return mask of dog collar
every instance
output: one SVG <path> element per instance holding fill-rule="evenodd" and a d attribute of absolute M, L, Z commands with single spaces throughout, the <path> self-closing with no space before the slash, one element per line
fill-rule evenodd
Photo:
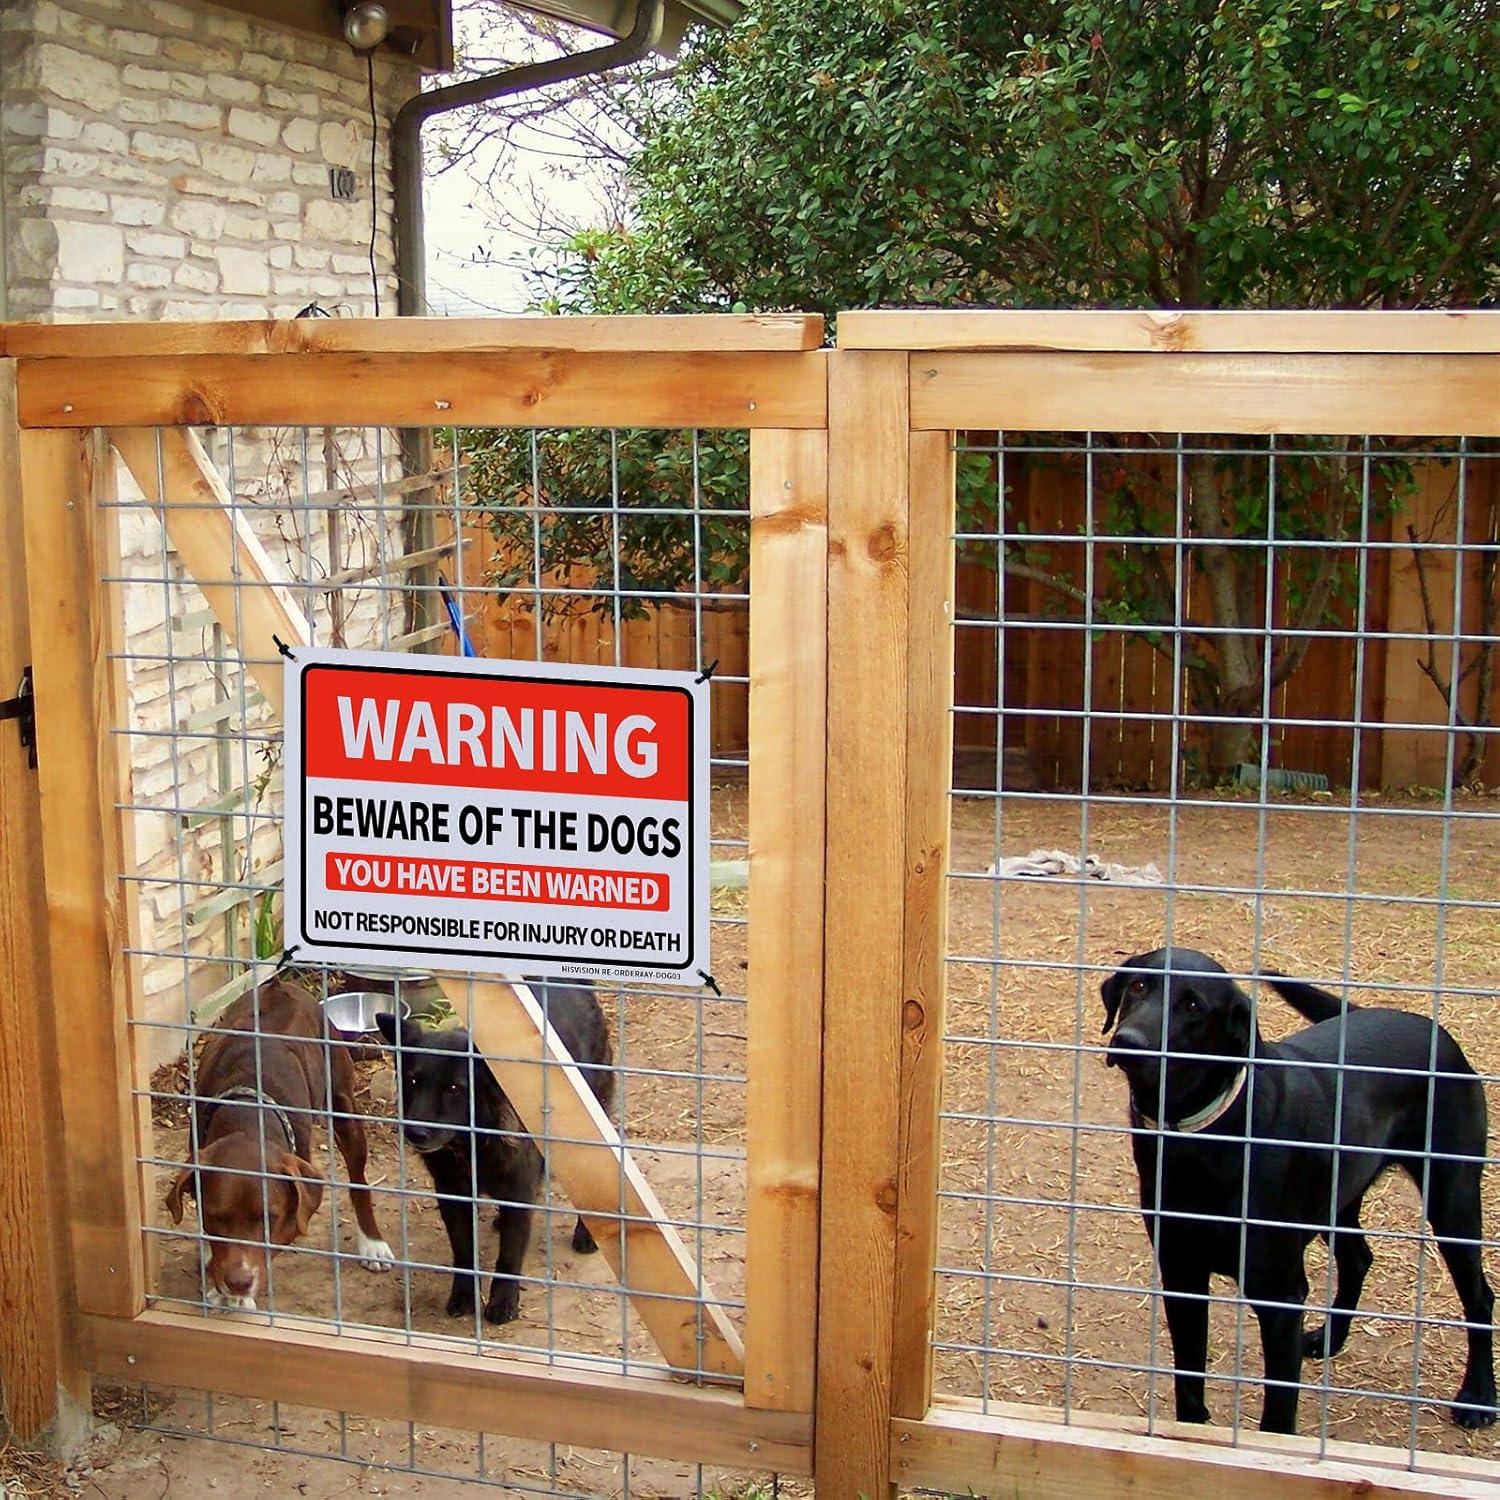
<path fill-rule="evenodd" d="M 1248 1067 L 1242 1066 L 1226 1091 L 1205 1107 L 1174 1124 L 1169 1123 L 1166 1129 L 1182 1133 L 1197 1133 L 1219 1120 L 1236 1102 L 1245 1085 L 1248 1074 Z M 1161 1128 L 1156 1120 L 1137 1110 L 1140 1126 L 1153 1131 Z"/>
<path fill-rule="evenodd" d="M 277 1101 L 260 1090 L 248 1085 L 238 1085 L 224 1091 L 210 1102 L 219 1105 L 242 1101 L 254 1104 L 272 1113 L 280 1124 L 285 1134 L 289 1149 L 295 1154 L 297 1150 L 295 1134 L 288 1114 Z"/>

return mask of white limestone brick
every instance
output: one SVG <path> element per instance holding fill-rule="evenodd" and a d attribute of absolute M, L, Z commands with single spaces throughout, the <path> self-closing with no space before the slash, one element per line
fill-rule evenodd
<path fill-rule="evenodd" d="M 113 220 L 118 224 L 130 226 L 151 226 L 161 223 L 166 211 L 165 205 L 159 197 L 129 196 L 116 194 L 111 200 Z"/>
<path fill-rule="evenodd" d="M 270 291 L 271 281 L 269 264 L 261 251 L 224 246 L 215 250 L 215 259 L 219 267 L 222 289 L 227 293 L 255 296 L 262 296 Z"/>
<path fill-rule="evenodd" d="M 219 106 L 195 100 L 168 98 L 161 103 L 160 112 L 163 121 L 183 125 L 192 130 L 218 130 L 223 122 L 223 112 Z"/>
<path fill-rule="evenodd" d="M 124 276 L 124 242 L 122 230 L 112 225 L 54 219 L 53 224 L 57 237 L 57 274 L 63 282 L 99 284 L 118 284 Z"/>
<path fill-rule="evenodd" d="M 122 95 L 117 67 L 107 60 L 82 53 L 61 44 L 43 43 L 36 48 L 40 85 L 46 92 L 101 112 L 111 111 Z"/>
<path fill-rule="evenodd" d="M 173 275 L 174 282 L 177 286 L 206 294 L 216 292 L 219 286 L 219 279 L 217 271 L 197 262 L 184 260 L 176 266 Z"/>
<path fill-rule="evenodd" d="M 187 241 L 180 235 L 146 229 L 125 232 L 127 249 L 140 255 L 175 260 L 186 254 Z M 161 205 L 163 214 L 166 206 Z"/>
<path fill-rule="evenodd" d="M 261 96 L 261 86 L 255 81 L 228 74 L 213 73 L 204 80 L 210 97 L 232 104 L 249 104 L 258 102 Z M 267 102 L 276 107 L 275 102 L 268 97 Z"/>
<path fill-rule="evenodd" d="M 315 149 L 318 143 L 318 126 L 314 120 L 298 118 L 287 122 L 281 131 L 281 142 L 287 149 L 301 154 L 305 154 Z"/>
<path fill-rule="evenodd" d="M 282 127 L 276 117 L 248 109 L 235 107 L 229 110 L 227 120 L 227 130 L 232 137 L 250 141 L 261 146 L 269 146 L 277 140 Z"/>

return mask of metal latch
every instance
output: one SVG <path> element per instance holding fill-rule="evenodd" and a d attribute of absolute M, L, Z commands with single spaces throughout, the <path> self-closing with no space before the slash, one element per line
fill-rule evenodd
<path fill-rule="evenodd" d="M 16 696 L 0 702 L 0 720 L 18 719 L 21 744 L 28 750 L 28 765 L 35 770 L 37 764 L 37 757 L 32 667 L 28 665 L 24 670 Z"/>

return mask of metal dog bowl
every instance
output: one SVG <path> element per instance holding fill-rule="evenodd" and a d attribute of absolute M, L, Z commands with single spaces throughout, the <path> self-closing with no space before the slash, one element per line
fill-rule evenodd
<path fill-rule="evenodd" d="M 361 990 L 374 991 L 390 997 L 399 992 L 417 1016 L 429 1015 L 442 1007 L 444 998 L 441 986 L 433 974 L 405 970 L 372 968 L 346 968 L 343 972 L 349 982 L 357 984 Z M 385 1005 L 384 1009 L 394 1011 L 394 1005 Z"/>
<path fill-rule="evenodd" d="M 399 1014 L 402 1020 L 410 1018 L 411 1008 L 404 1000 L 397 1002 L 391 994 L 375 991 L 357 990 L 330 994 L 320 1002 L 329 1027 L 349 1037 L 376 1031 L 376 1016 L 381 1013 Z"/>

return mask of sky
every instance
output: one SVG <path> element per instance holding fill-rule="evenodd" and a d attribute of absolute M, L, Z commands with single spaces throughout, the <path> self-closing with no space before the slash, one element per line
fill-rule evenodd
<path fill-rule="evenodd" d="M 520 312 L 527 308 L 527 291 L 521 269 L 538 241 L 515 224 L 526 219 L 534 195 L 544 195 L 552 217 L 580 226 L 600 223 L 608 211 L 599 181 L 600 170 L 567 131 L 565 121 L 548 136 L 535 129 L 518 130 L 508 150 L 482 141 L 465 160 L 442 169 L 441 140 L 462 134 L 453 122 L 439 116 L 424 129 L 424 176 L 429 302 L 433 313 L 451 315 Z M 532 37 L 496 26 L 497 7 L 492 0 L 459 0 L 455 7 L 455 40 L 461 56 L 503 57 L 517 63 L 544 54 Z M 566 37 L 567 50 L 576 51 L 600 45 L 601 37 L 575 30 Z M 451 75 L 435 80 L 437 84 L 452 81 Z"/>

